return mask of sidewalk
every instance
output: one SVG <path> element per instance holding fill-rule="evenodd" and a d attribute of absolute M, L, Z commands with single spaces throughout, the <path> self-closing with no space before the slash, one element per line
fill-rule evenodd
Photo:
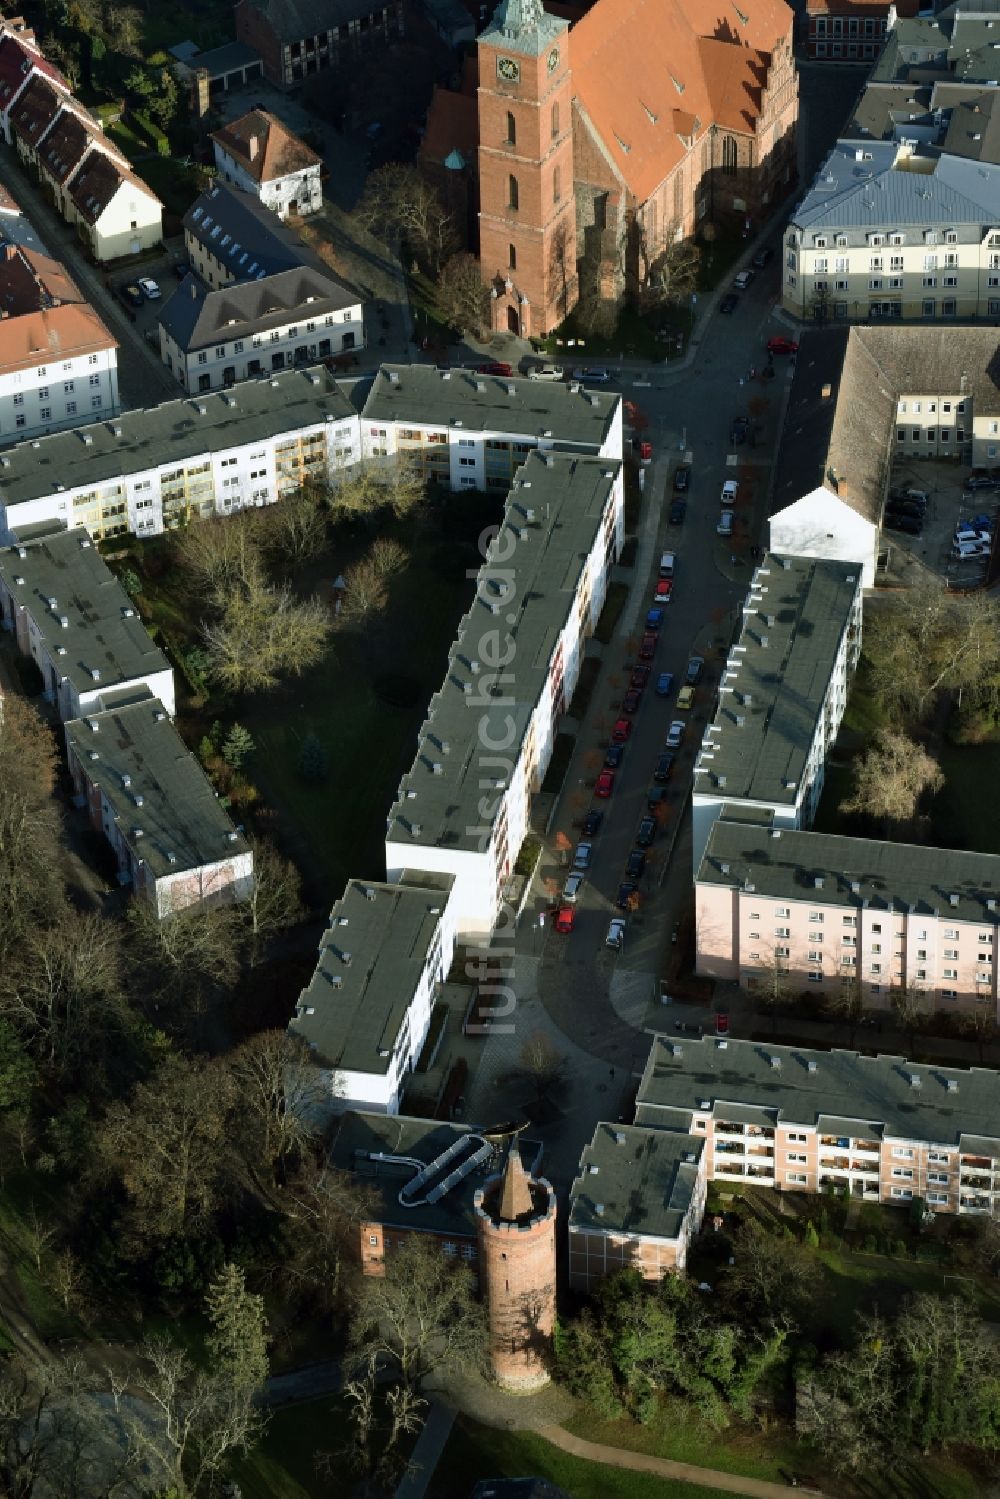
<path fill-rule="evenodd" d="M 791 1494 L 821 1495 L 823 1491 L 798 1485 L 788 1485 L 700 1467 L 689 1464 L 589 1442 L 575 1436 L 558 1426 L 541 1428 L 538 1434 L 553 1446 L 576 1457 L 616 1468 L 648 1473 L 730 1493 L 751 1496 L 755 1499 L 782 1499 Z"/>
<path fill-rule="evenodd" d="M 450 1407 L 434 1401 L 431 1406 L 413 1451 L 408 1469 L 396 1490 L 395 1499 L 424 1499 L 451 1432 L 457 1411 Z"/>

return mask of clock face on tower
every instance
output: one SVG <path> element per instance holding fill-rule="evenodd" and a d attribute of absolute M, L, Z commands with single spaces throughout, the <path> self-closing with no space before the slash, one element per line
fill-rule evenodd
<path fill-rule="evenodd" d="M 547 66 L 550 73 L 554 71 L 558 65 L 559 61 L 559 53 L 558 48 L 554 47 L 549 53 L 547 61 Z"/>
<path fill-rule="evenodd" d="M 501 56 L 497 58 L 496 68 L 498 78 L 505 81 L 512 82 L 519 82 L 520 72 L 519 62 L 511 58 Z"/>

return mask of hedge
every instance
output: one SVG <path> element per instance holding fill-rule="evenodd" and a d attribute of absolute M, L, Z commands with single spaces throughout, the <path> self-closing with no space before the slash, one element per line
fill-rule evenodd
<path fill-rule="evenodd" d="M 146 138 L 160 156 L 166 157 L 170 156 L 170 144 L 167 136 L 146 113 L 138 111 L 129 111 L 128 119 Z"/>

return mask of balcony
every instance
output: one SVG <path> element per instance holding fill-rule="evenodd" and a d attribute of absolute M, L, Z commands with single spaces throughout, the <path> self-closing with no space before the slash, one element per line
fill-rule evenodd
<path fill-rule="evenodd" d="M 741 1177 L 745 1175 L 744 1167 L 742 1163 L 734 1160 L 732 1161 L 723 1160 L 717 1161 L 715 1166 L 716 1174 L 723 1174 L 727 1176 L 737 1176 Z"/>
<path fill-rule="evenodd" d="M 878 1170 L 878 1165 L 869 1161 L 852 1157 L 841 1157 L 821 1157 L 819 1163 L 821 1169 L 851 1172 L 877 1176 Z"/>
<path fill-rule="evenodd" d="M 716 1136 L 720 1135 L 729 1136 L 729 1135 L 743 1137 L 746 1133 L 746 1126 L 739 1124 L 735 1124 L 720 1122 L 716 1122 L 715 1127 L 715 1132 Z"/>
<path fill-rule="evenodd" d="M 748 1165 L 746 1173 L 748 1177 L 756 1179 L 762 1179 L 769 1182 L 773 1182 L 774 1178 L 774 1170 L 773 1165 L 763 1166 Z"/>
<path fill-rule="evenodd" d="M 737 1154 L 741 1156 L 744 1154 L 744 1148 L 742 1144 L 722 1141 L 715 1141 L 714 1146 L 716 1155 L 723 1154 Z"/>
<path fill-rule="evenodd" d="M 749 1158 L 768 1159 L 773 1160 L 775 1154 L 774 1147 L 770 1145 L 756 1145 L 747 1147 L 746 1153 Z"/>
<path fill-rule="evenodd" d="M 960 1175 L 960 1182 L 963 1187 L 969 1187 L 988 1192 L 992 1190 L 993 1184 L 991 1176 L 964 1171 Z"/>

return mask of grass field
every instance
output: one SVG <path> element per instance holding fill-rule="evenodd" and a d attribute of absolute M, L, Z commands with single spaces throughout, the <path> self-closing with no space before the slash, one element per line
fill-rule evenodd
<path fill-rule="evenodd" d="M 231 1463 L 231 1476 L 239 1483 L 244 1499 L 332 1499 L 347 1492 L 343 1479 L 343 1465 L 333 1464 L 334 1477 L 327 1477 L 317 1470 L 315 1458 L 316 1451 L 339 1452 L 348 1440 L 348 1423 L 342 1405 L 331 1397 L 280 1409 L 272 1415 L 260 1446 L 249 1455 Z"/>
<path fill-rule="evenodd" d="M 930 814 L 934 842 L 947 847 L 967 848 L 986 853 L 1000 854 L 1000 798 L 984 792 L 984 788 L 995 787 L 1000 781 L 1000 741 L 973 745 L 956 745 L 944 739 L 936 756 L 946 779 L 944 787 L 931 805 Z"/>

